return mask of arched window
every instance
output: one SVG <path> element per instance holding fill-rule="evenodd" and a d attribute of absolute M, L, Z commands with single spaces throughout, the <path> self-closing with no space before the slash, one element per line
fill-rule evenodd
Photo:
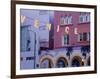
<path fill-rule="evenodd" d="M 72 60 L 72 65 L 71 63 L 72 67 L 78 67 L 82 66 L 82 59 L 79 57 L 74 57 Z"/>
<path fill-rule="evenodd" d="M 41 68 L 52 68 L 53 66 L 52 61 L 49 59 L 47 58 L 43 60 L 41 64 Z"/>
<path fill-rule="evenodd" d="M 57 62 L 57 66 L 58 68 L 62 68 L 68 66 L 68 63 L 65 58 L 59 58 Z"/>

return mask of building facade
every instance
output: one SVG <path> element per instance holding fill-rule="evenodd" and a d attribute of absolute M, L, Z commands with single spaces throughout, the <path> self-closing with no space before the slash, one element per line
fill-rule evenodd
<path fill-rule="evenodd" d="M 64 47 L 69 46 L 79 46 L 88 45 L 90 44 L 89 40 L 90 42 L 90 15 L 89 13 L 75 12 L 59 12 L 55 11 L 54 17 L 55 23 L 54 23 L 54 48 Z M 57 33 L 57 29 L 59 25 L 59 30 Z M 57 40 L 55 40 L 55 39 L 59 39 Z"/>
<path fill-rule="evenodd" d="M 22 9 L 20 14 L 26 17 L 25 22 L 21 23 L 21 33 L 20 37 L 21 41 L 20 45 L 21 53 L 21 69 L 28 69 L 45 68 L 51 68 L 70 67 L 76 67 L 85 66 L 89 66 L 91 65 L 90 58 L 90 19 L 90 13 L 86 12 L 80 12 L 62 11 L 56 11 L 38 10 L 26 10 Z"/>
<path fill-rule="evenodd" d="M 49 47 L 46 52 L 44 49 L 43 53 L 45 54 L 41 55 L 40 60 L 40 67 L 42 63 L 42 67 L 46 68 L 50 67 L 49 68 L 55 67 L 53 68 L 58 67 L 74 67 L 85 66 L 89 66 L 90 64 L 90 13 L 82 12 L 74 12 L 64 11 L 66 12 L 60 11 L 54 11 L 54 20 L 53 29 L 51 29 L 50 33 L 54 33 L 50 36 L 51 41 L 50 39 L 50 47 L 52 47 L 52 49 L 51 51 Z"/>
<path fill-rule="evenodd" d="M 20 64 L 20 68 L 23 69 L 34 69 L 39 68 L 39 56 L 41 52 L 40 53 L 40 48 L 48 48 L 49 46 L 48 47 L 49 43 L 49 31 L 47 27 L 46 27 L 49 22 L 50 24 L 51 20 L 52 12 L 40 10 L 31 10 L 21 9 L 21 13 L 20 18 L 21 16 L 20 36 L 20 58 L 21 56 L 20 61 L 21 61 Z M 24 22 L 23 20 L 24 18 Z"/>

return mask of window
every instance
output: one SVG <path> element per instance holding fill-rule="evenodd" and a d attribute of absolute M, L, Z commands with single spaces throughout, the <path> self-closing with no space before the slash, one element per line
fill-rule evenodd
<path fill-rule="evenodd" d="M 65 18 L 65 24 L 68 24 L 68 21 L 69 19 L 67 15 Z"/>
<path fill-rule="evenodd" d="M 69 35 L 67 34 L 68 35 L 64 35 L 62 39 L 62 45 L 66 45 L 69 44 Z"/>
<path fill-rule="evenodd" d="M 83 37 L 83 36 L 80 32 L 80 41 L 82 41 Z"/>
<path fill-rule="evenodd" d="M 86 22 L 90 22 L 90 14 L 86 14 L 85 16 L 86 20 Z"/>
<path fill-rule="evenodd" d="M 82 33 L 79 33 L 78 36 L 78 41 L 89 41 L 90 39 L 90 32 L 86 33 L 86 32 Z"/>
<path fill-rule="evenodd" d="M 68 23 L 66 24 L 72 24 L 72 16 L 68 16 Z"/>
<path fill-rule="evenodd" d="M 78 59 L 74 59 L 72 62 L 72 67 L 80 67 L 81 65 Z"/>
<path fill-rule="evenodd" d="M 52 61 L 49 59 L 44 59 L 42 63 L 41 64 L 41 68 L 52 68 L 53 66 Z"/>
<path fill-rule="evenodd" d="M 57 67 L 60 68 L 67 67 L 68 65 L 68 63 L 66 59 L 64 58 L 59 58 L 57 62 Z"/>
<path fill-rule="evenodd" d="M 60 20 L 60 24 L 63 25 L 64 25 L 64 17 L 62 16 Z"/>
<path fill-rule="evenodd" d="M 88 13 L 80 13 L 79 19 L 79 23 L 85 23 L 90 22 L 90 14 Z"/>
<path fill-rule="evenodd" d="M 57 67 L 60 68 L 65 67 L 65 64 L 64 60 L 59 60 L 57 64 Z"/>
<path fill-rule="evenodd" d="M 83 41 L 87 41 L 87 33 L 83 33 Z"/>
<path fill-rule="evenodd" d="M 65 24 L 68 25 L 68 24 L 72 24 L 72 16 L 66 16 L 65 20 Z"/>
<path fill-rule="evenodd" d="M 79 23 L 82 23 L 83 21 L 83 16 L 81 14 L 79 17 Z"/>
<path fill-rule="evenodd" d="M 26 57 L 26 60 L 34 60 L 34 57 Z"/>
<path fill-rule="evenodd" d="M 72 24 L 72 16 L 63 16 L 62 18 L 61 16 L 60 24 L 63 25 L 67 25 Z"/>
<path fill-rule="evenodd" d="M 30 40 L 27 40 L 27 51 L 30 51 Z"/>

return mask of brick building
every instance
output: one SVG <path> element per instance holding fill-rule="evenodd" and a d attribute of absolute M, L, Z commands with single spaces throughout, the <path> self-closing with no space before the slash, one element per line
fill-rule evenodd
<path fill-rule="evenodd" d="M 47 68 L 50 67 L 64 67 L 71 66 L 69 67 L 74 66 L 72 67 L 77 66 L 86 66 L 90 65 L 90 13 L 86 12 L 77 12 L 61 11 L 54 11 L 54 15 L 52 27 L 49 34 L 49 48 L 46 50 L 48 51 L 43 54 L 45 55 L 40 58 L 40 62 L 43 62 L 44 61 L 44 67 L 45 67 L 47 62 L 48 62 Z M 45 62 L 44 59 L 46 60 Z"/>

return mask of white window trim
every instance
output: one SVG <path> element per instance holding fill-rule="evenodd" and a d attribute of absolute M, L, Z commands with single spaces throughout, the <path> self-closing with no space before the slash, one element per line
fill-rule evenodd
<path fill-rule="evenodd" d="M 86 14 L 88 13 L 84 14 L 80 14 L 79 19 L 79 23 L 85 23 L 90 22 L 90 14 Z M 81 19 L 80 18 L 82 18 L 82 22 Z M 87 18 L 87 19 L 86 20 L 86 18 Z"/>
<path fill-rule="evenodd" d="M 65 35 L 63 35 L 62 38 L 62 46 L 67 46 L 69 44 L 64 44 L 64 37 Z M 67 39 L 66 41 L 68 41 Z M 66 36 L 67 36 L 68 35 L 66 35 Z"/>
<path fill-rule="evenodd" d="M 72 24 L 72 16 L 65 16 L 64 18 L 64 16 L 60 18 L 60 25 L 68 25 Z M 62 22 L 63 20 L 63 24 Z"/>
<path fill-rule="evenodd" d="M 86 41 L 90 41 L 90 36 L 89 32 L 85 33 L 87 34 L 87 38 Z M 77 40 L 79 42 L 81 42 L 80 39 L 80 33 L 76 36 L 78 37 Z M 82 40 L 83 42 L 83 33 L 81 33 L 82 35 Z"/>

